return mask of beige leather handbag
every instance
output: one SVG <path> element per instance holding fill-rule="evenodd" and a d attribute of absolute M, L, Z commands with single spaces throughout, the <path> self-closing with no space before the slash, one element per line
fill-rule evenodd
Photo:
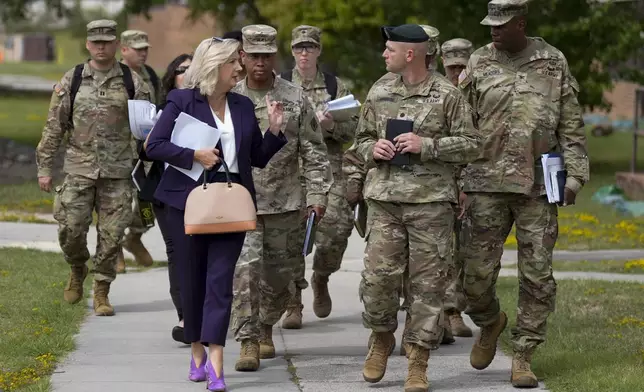
<path fill-rule="evenodd" d="M 196 234 L 213 234 L 252 231 L 256 230 L 256 210 L 250 192 L 242 185 L 231 182 L 229 170 L 226 163 L 222 160 L 227 182 L 206 183 L 206 174 L 204 174 L 204 181 L 202 186 L 197 187 L 191 191 L 187 198 L 184 215 L 185 234 L 191 235 Z"/>

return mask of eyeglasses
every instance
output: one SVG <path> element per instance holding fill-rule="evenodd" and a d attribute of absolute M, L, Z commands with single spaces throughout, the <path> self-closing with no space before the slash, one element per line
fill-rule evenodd
<path fill-rule="evenodd" d="M 292 48 L 294 52 L 300 54 L 305 51 L 308 53 L 313 53 L 318 47 L 314 45 L 308 45 L 304 46 L 296 46 Z"/>
<path fill-rule="evenodd" d="M 180 66 L 175 69 L 175 75 L 179 75 L 185 73 L 188 67 L 189 66 Z"/>
<path fill-rule="evenodd" d="M 214 44 L 212 43 L 218 42 L 216 43 L 224 42 L 224 38 L 223 40 L 222 38 L 213 36 L 209 44 L 208 49 Z"/>

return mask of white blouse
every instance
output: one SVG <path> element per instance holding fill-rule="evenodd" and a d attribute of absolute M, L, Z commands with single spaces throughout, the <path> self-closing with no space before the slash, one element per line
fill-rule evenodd
<path fill-rule="evenodd" d="M 222 122 L 215 113 L 211 106 L 212 113 L 218 129 L 221 131 L 221 143 L 223 151 L 222 152 L 224 159 L 229 169 L 229 173 L 235 173 L 239 174 L 238 161 L 236 151 L 236 144 L 233 124 L 228 102 L 226 99 L 224 123 Z M 223 164 L 218 171 L 223 173 L 225 170 Z"/>

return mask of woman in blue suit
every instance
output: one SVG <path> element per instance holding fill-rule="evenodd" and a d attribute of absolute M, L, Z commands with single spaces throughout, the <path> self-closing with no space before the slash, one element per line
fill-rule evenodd
<path fill-rule="evenodd" d="M 264 168 L 269 161 L 287 142 L 281 130 L 284 117 L 281 103 L 269 102 L 269 129 L 264 133 L 259 128 L 252 101 L 248 98 L 230 91 L 235 85 L 240 69 L 237 40 L 214 38 L 203 40 L 196 50 L 192 62 L 185 75 L 184 88 L 169 93 L 166 106 L 147 141 L 146 152 L 149 158 L 169 163 L 153 196 L 168 207 L 167 215 L 176 243 L 176 251 L 187 256 L 181 259 L 182 288 L 181 293 L 184 312 L 184 334 L 187 341 L 191 342 L 192 354 L 189 376 L 190 381 L 208 381 L 208 391 L 221 391 L 225 389 L 223 370 L 223 352 L 230 318 L 234 269 L 243 245 L 245 233 L 235 233 L 187 236 L 184 232 L 184 211 L 188 194 L 203 181 L 204 174 L 207 182 L 225 182 L 226 178 L 221 159 L 227 163 L 233 181 L 246 187 L 255 201 L 255 192 L 252 175 L 252 167 Z M 173 144 L 171 138 L 175 120 L 182 111 L 221 131 L 221 138 L 215 147 L 196 151 Z M 190 170 L 196 162 L 208 170 L 196 181 L 171 166 Z M 210 348 L 207 356 L 202 344 Z"/>

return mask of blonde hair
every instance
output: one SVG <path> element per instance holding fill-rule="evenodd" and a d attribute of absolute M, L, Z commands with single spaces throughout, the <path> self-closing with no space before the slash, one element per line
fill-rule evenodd
<path fill-rule="evenodd" d="M 222 40 L 213 38 L 207 38 L 202 41 L 196 49 L 191 63 L 185 73 L 184 80 L 184 88 L 199 88 L 201 94 L 205 96 L 213 95 L 218 79 L 218 75 L 219 67 L 227 62 L 237 53 L 239 45 L 239 41 L 232 39 L 226 39 Z"/>

